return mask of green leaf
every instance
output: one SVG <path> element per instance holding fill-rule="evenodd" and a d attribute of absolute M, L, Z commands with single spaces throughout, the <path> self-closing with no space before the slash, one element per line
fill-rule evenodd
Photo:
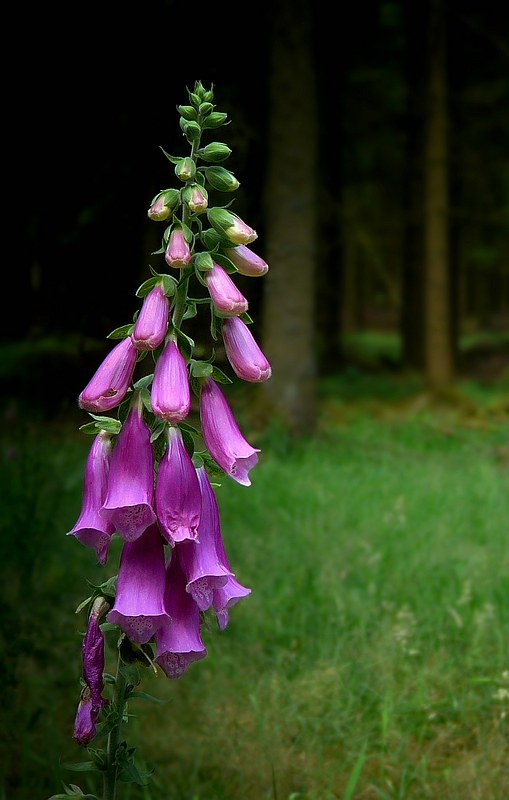
<path fill-rule="evenodd" d="M 98 428 L 96 424 L 97 423 L 91 422 L 83 425 L 79 427 L 80 431 L 86 434 L 92 434 L 96 435 L 98 432 Z"/>
<path fill-rule="evenodd" d="M 148 388 L 152 382 L 153 378 L 153 374 L 150 374 L 139 379 L 134 385 L 134 389 L 138 391 L 145 388 Z"/>
<path fill-rule="evenodd" d="M 153 276 L 142 283 L 136 292 L 136 296 L 139 298 L 142 298 L 149 294 L 149 293 L 160 280 L 160 276 L 158 274 L 157 276 Z"/>
<path fill-rule="evenodd" d="M 232 384 L 233 382 L 224 372 L 214 365 L 212 373 L 212 378 L 217 382 L 223 384 Z"/>
<path fill-rule="evenodd" d="M 115 762 L 118 768 L 118 778 L 123 782 L 133 782 L 142 785 L 146 785 L 151 775 L 151 772 L 143 772 L 138 769 L 134 762 L 133 757 L 135 748 L 127 749 L 125 741 L 118 748 L 116 754 Z"/>
<path fill-rule="evenodd" d="M 164 704 L 169 701 L 163 699 L 157 698 L 145 692 L 141 691 L 134 691 L 129 694 L 129 699 L 134 698 L 140 698 L 158 704 Z"/>
<path fill-rule="evenodd" d="M 196 378 L 201 378 L 213 375 L 214 368 L 211 364 L 204 361 L 191 361 L 191 375 Z"/>
<path fill-rule="evenodd" d="M 233 263 L 228 257 L 221 253 L 214 253 L 214 259 L 226 272 L 230 274 L 238 272 L 237 267 Z"/>
<path fill-rule="evenodd" d="M 174 295 L 176 290 L 177 285 L 177 281 L 171 276 L 163 273 L 163 290 L 166 297 L 170 297 Z"/>
<path fill-rule="evenodd" d="M 200 433 L 197 428 L 196 428 L 189 424 L 185 422 L 181 422 L 177 425 L 182 431 L 186 431 L 190 433 L 198 436 Z"/>
<path fill-rule="evenodd" d="M 240 319 L 247 325 L 252 324 L 253 320 L 247 312 L 242 312 L 239 316 Z"/>
<path fill-rule="evenodd" d="M 130 324 L 125 325 L 119 327 L 110 332 L 106 338 L 111 339 L 121 339 L 125 338 L 131 334 L 134 326 L 131 322 Z"/>
<path fill-rule="evenodd" d="M 343 796 L 343 800 L 350 800 L 352 796 L 356 786 L 365 761 L 368 742 L 366 739 L 351 773 Z"/>
<path fill-rule="evenodd" d="M 94 760 L 85 762 L 62 762 L 61 766 L 65 769 L 72 771 L 80 772 L 95 771 L 100 771 Z"/>
<path fill-rule="evenodd" d="M 168 153 L 160 146 L 160 148 L 165 156 L 167 157 L 170 162 L 174 164 L 178 164 L 182 159 L 182 157 L 174 157 L 172 156 Z"/>

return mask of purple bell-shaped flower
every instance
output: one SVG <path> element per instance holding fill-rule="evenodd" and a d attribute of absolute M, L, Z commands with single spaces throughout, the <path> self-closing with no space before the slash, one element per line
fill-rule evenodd
<path fill-rule="evenodd" d="M 143 407 L 139 395 L 135 395 L 131 407 L 116 441 L 113 452 L 108 481 L 108 489 L 104 504 L 101 510 L 101 515 L 112 523 L 122 538 L 130 542 L 139 537 L 147 527 L 156 521 L 156 516 L 152 508 L 154 491 L 154 470 L 152 446 L 150 440 L 150 431 L 143 419 Z"/>
<path fill-rule="evenodd" d="M 138 644 L 146 643 L 159 628 L 170 625 L 171 619 L 164 606 L 165 580 L 165 566 L 163 541 L 156 525 L 151 525 L 136 541 L 124 543 L 120 561 L 116 595 L 114 607 L 107 616 L 108 621 L 119 626 L 132 641 Z"/>
<path fill-rule="evenodd" d="M 167 569 L 165 600 L 165 607 L 172 620 L 171 625 L 160 629 L 155 633 L 156 649 L 155 661 L 161 666 L 168 678 L 174 679 L 180 677 L 192 662 L 203 658 L 208 654 L 200 637 L 200 612 L 198 606 L 192 596 L 186 590 L 186 579 L 179 561 L 177 549 L 172 551 Z"/>
<path fill-rule="evenodd" d="M 117 344 L 102 363 L 91 380 L 79 396 L 79 403 L 80 407 L 90 412 L 99 413 L 110 410 L 118 405 L 123 399 L 130 384 L 138 356 L 138 352 L 129 337 L 128 337 Z"/>
<path fill-rule="evenodd" d="M 233 575 L 229 569 L 222 564 L 217 549 L 217 541 L 220 536 L 219 514 L 216 499 L 204 468 L 200 467 L 196 472 L 198 477 L 202 499 L 202 509 L 197 541 L 180 541 L 176 546 L 181 565 L 187 580 L 187 590 L 192 596 L 199 608 L 203 611 L 210 607 L 213 601 L 213 591 L 225 585 L 229 577 Z"/>
<path fill-rule="evenodd" d="M 191 459 L 184 445 L 180 430 L 175 427 L 170 427 L 167 436 L 167 448 L 159 464 L 156 484 L 155 499 L 156 512 L 162 534 L 172 546 L 178 541 L 189 539 L 194 540 L 197 536 L 197 530 L 200 520 L 202 504 L 199 482 Z"/>
<path fill-rule="evenodd" d="M 200 395 L 200 411 L 203 437 L 206 445 L 212 457 L 224 472 L 239 483 L 247 486 L 251 483 L 248 473 L 257 463 L 259 450 L 252 447 L 243 437 L 237 425 L 224 395 L 212 378 L 208 377 L 204 380 Z"/>
<path fill-rule="evenodd" d="M 103 517 L 99 512 L 104 502 L 107 490 L 107 484 L 112 450 L 111 435 L 105 431 L 101 431 L 95 438 L 86 461 L 82 498 L 82 509 L 79 517 L 75 525 L 67 535 L 74 535 L 83 545 L 95 549 L 98 561 L 103 566 L 106 562 L 108 549 L 111 536 L 114 531 L 114 525 Z"/>

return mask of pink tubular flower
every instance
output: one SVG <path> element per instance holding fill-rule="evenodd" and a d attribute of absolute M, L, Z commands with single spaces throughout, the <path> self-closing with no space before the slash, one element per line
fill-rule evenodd
<path fill-rule="evenodd" d="M 219 513 L 214 493 L 205 470 L 202 466 L 197 472 L 202 502 L 202 509 L 197 541 L 184 541 L 177 544 L 176 548 L 187 582 L 186 588 L 200 609 L 204 611 L 213 603 L 213 591 L 225 585 L 233 573 L 221 563 L 217 549 L 217 543 L 220 533 Z"/>
<path fill-rule="evenodd" d="M 134 370 L 138 352 L 129 337 L 117 344 L 102 363 L 91 380 L 79 396 L 79 406 L 88 411 L 97 413 L 112 409 L 122 401 L 128 389 Z"/>
<path fill-rule="evenodd" d="M 169 338 L 156 364 L 151 392 L 151 401 L 152 409 L 155 415 L 172 423 L 180 422 L 188 415 L 190 408 L 190 393 L 187 369 L 185 361 L 174 339 Z"/>
<path fill-rule="evenodd" d="M 237 268 L 238 272 L 243 275 L 253 277 L 262 276 L 266 274 L 269 268 L 267 263 L 260 257 L 253 252 L 246 246 L 241 244 L 236 247 L 226 249 L 225 253 Z"/>
<path fill-rule="evenodd" d="M 132 342 L 138 350 L 152 350 L 159 346 L 165 337 L 167 326 L 169 305 L 168 300 L 164 293 L 162 285 L 158 282 L 144 299 L 140 313 L 136 321 L 131 338 Z"/>
<path fill-rule="evenodd" d="M 219 264 L 214 263 L 213 268 L 204 272 L 204 277 L 214 306 L 219 313 L 228 316 L 235 316 L 247 311 L 248 303 L 226 271 Z"/>
<path fill-rule="evenodd" d="M 223 393 L 214 381 L 208 376 L 202 386 L 200 396 L 200 410 L 203 439 L 212 457 L 225 472 L 240 484 L 249 486 L 251 482 L 247 473 L 257 464 L 259 450 L 252 447 L 243 437 L 237 425 Z"/>
<path fill-rule="evenodd" d="M 95 549 L 98 561 L 103 566 L 106 562 L 108 549 L 111 536 L 114 531 L 114 525 L 101 516 L 99 511 L 103 504 L 106 495 L 112 448 L 111 435 L 102 430 L 95 438 L 86 462 L 82 498 L 82 509 L 79 517 L 75 525 L 67 535 L 74 535 L 83 545 Z"/>
<path fill-rule="evenodd" d="M 180 228 L 174 228 L 171 233 L 165 255 L 166 263 L 170 266 L 177 268 L 182 268 L 188 265 L 191 259 L 191 252 L 187 243 L 185 240 L 183 232 Z"/>
<path fill-rule="evenodd" d="M 176 549 L 171 555 L 167 570 L 165 600 L 165 607 L 172 620 L 171 625 L 160 629 L 155 633 L 156 649 L 155 661 L 161 666 L 168 678 L 175 679 L 181 676 L 192 662 L 203 658 L 208 654 L 200 637 L 200 613 L 197 605 L 193 598 L 186 590 L 186 579 L 180 565 Z"/>
<path fill-rule="evenodd" d="M 213 208 L 208 211 L 208 217 L 209 221 L 216 231 L 225 236 L 234 244 L 249 244 L 257 239 L 257 234 L 255 230 L 249 226 L 235 214 L 223 208 Z"/>
<path fill-rule="evenodd" d="M 197 536 L 197 530 L 200 520 L 202 503 L 199 484 L 194 466 L 182 440 L 182 436 L 179 429 L 175 427 L 170 427 L 168 433 L 168 441 L 166 450 L 159 463 L 156 486 L 155 501 L 157 518 L 163 535 L 172 546 L 178 541 L 189 539 L 194 540 Z"/>
<path fill-rule="evenodd" d="M 153 470 L 153 454 L 150 439 L 150 431 L 144 421 L 141 400 L 136 396 L 116 441 L 112 457 L 108 480 L 108 489 L 104 504 L 101 509 L 101 515 L 112 523 L 122 538 L 127 541 L 132 541 L 138 538 L 148 526 L 157 520 L 152 508 L 154 491 Z"/>
<path fill-rule="evenodd" d="M 222 333 L 228 359 L 237 377 L 250 382 L 263 382 L 271 376 L 271 366 L 257 344 L 245 323 L 237 317 L 232 317 L 223 320 Z"/>
<path fill-rule="evenodd" d="M 120 561 L 115 603 L 107 618 L 108 622 L 118 625 L 131 640 L 138 644 L 145 644 L 158 629 L 171 624 L 171 618 L 164 608 L 165 572 L 163 540 L 156 525 L 151 525 L 136 541 L 124 543 Z"/>
<path fill-rule="evenodd" d="M 232 573 L 224 586 L 213 589 L 213 608 L 217 621 L 220 630 L 224 630 L 228 622 L 229 614 L 228 609 L 234 605 L 241 598 L 249 594 L 251 590 L 245 587 L 238 582 Z M 222 538 L 218 529 L 219 534 L 216 539 L 216 549 L 221 564 L 230 572 L 230 567 L 223 544 Z"/>
<path fill-rule="evenodd" d="M 153 204 L 149 208 L 147 213 L 149 218 L 156 221 L 163 221 L 167 219 L 171 215 L 172 211 L 170 206 L 166 205 L 165 200 L 165 194 L 163 193 L 157 197 Z"/>
<path fill-rule="evenodd" d="M 104 665 L 104 638 L 99 626 L 99 620 L 109 607 L 107 603 L 103 597 L 97 597 L 93 604 L 82 646 L 83 670 L 83 678 L 86 685 L 82 691 L 74 726 L 74 737 L 81 745 L 86 746 L 95 735 L 97 719 L 101 708 L 105 702 L 101 695 L 104 685 L 103 677 Z"/>

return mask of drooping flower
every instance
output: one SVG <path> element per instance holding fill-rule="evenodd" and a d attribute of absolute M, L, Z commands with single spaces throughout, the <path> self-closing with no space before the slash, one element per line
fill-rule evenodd
<path fill-rule="evenodd" d="M 220 630 L 224 630 L 228 622 L 229 614 L 229 608 L 233 606 L 238 600 L 252 592 L 249 588 L 245 587 L 231 574 L 224 586 L 213 589 L 213 601 L 212 605 L 217 621 Z M 231 571 L 219 527 L 218 526 L 216 534 L 216 550 L 221 564 L 229 571 Z"/>
<path fill-rule="evenodd" d="M 227 237 L 233 244 L 249 244 L 257 239 L 257 234 L 255 230 L 249 226 L 235 214 L 223 208 L 215 208 L 209 209 L 208 214 L 209 222 L 216 231 L 222 235 Z"/>
<path fill-rule="evenodd" d="M 167 447 L 158 467 L 155 496 L 156 513 L 162 534 L 172 546 L 178 541 L 189 539 L 194 540 L 197 536 L 197 529 L 200 521 L 202 501 L 199 484 L 193 464 L 183 442 L 180 430 L 175 427 L 170 427 L 167 436 Z"/>
<path fill-rule="evenodd" d="M 171 233 L 165 254 L 165 259 L 167 264 L 172 267 L 178 268 L 182 268 L 188 265 L 191 259 L 191 251 L 184 237 L 182 229 L 178 228 L 174 228 Z"/>
<path fill-rule="evenodd" d="M 171 337 L 167 342 L 155 366 L 154 375 L 151 392 L 151 406 L 155 415 L 172 423 L 180 422 L 188 415 L 190 407 L 190 391 L 186 363 L 175 340 Z"/>
<path fill-rule="evenodd" d="M 228 359 L 235 373 L 239 378 L 251 382 L 263 382 L 271 376 L 271 368 L 269 363 L 253 337 L 247 325 L 238 317 L 231 317 L 223 320 L 222 333 Z"/>
<path fill-rule="evenodd" d="M 164 293 L 163 286 L 158 282 L 144 299 L 140 313 L 136 321 L 131 337 L 132 342 L 139 351 L 152 350 L 159 346 L 165 337 L 167 327 L 169 304 L 168 300 Z"/>
<path fill-rule="evenodd" d="M 74 726 L 74 737 L 80 745 L 87 746 L 96 733 L 96 723 L 101 708 L 105 703 L 102 694 L 104 686 L 103 674 L 104 670 L 104 638 L 99 625 L 100 619 L 110 606 L 103 597 L 98 597 L 93 603 L 85 636 L 82 643 L 83 677 L 85 685 L 82 691 Z"/>
<path fill-rule="evenodd" d="M 79 396 L 79 403 L 80 407 L 90 412 L 102 412 L 112 409 L 122 401 L 128 389 L 134 370 L 138 353 L 129 336 L 128 337 L 117 344 L 102 363 L 91 380 Z"/>
<path fill-rule="evenodd" d="M 202 434 L 206 445 L 212 457 L 226 473 L 240 484 L 248 486 L 251 482 L 247 473 L 257 464 L 259 450 L 252 447 L 243 437 L 236 423 L 230 408 L 221 390 L 211 378 L 207 377 L 203 382 L 200 394 L 200 412 L 202 427 Z"/>
<path fill-rule="evenodd" d="M 150 439 L 150 431 L 143 419 L 143 407 L 139 395 L 135 395 L 130 409 L 115 443 L 109 473 L 107 494 L 100 512 L 102 516 L 110 521 L 124 540 L 132 541 L 138 538 L 148 526 L 155 522 L 156 517 L 152 507 L 154 491 L 153 468 L 153 454 Z"/>
<path fill-rule="evenodd" d="M 226 271 L 219 265 L 214 263 L 212 269 L 207 270 L 203 275 L 213 303 L 218 312 L 224 315 L 231 316 L 238 315 L 248 310 L 248 302 L 237 287 Z"/>
<path fill-rule="evenodd" d="M 225 249 L 225 253 L 237 268 L 238 272 L 243 275 L 253 277 L 262 276 L 266 274 L 268 270 L 268 265 L 263 259 L 253 252 L 246 246 L 241 244 L 233 248 L 229 248 Z"/>
<path fill-rule="evenodd" d="M 156 649 L 155 661 L 161 666 L 168 678 L 175 679 L 181 676 L 192 662 L 204 658 L 207 652 L 200 637 L 200 614 L 198 606 L 192 596 L 186 590 L 186 579 L 179 561 L 176 548 L 171 554 L 167 570 L 165 598 L 165 608 L 172 620 L 171 625 L 160 629 L 155 633 Z"/>
<path fill-rule="evenodd" d="M 196 541 L 180 541 L 176 546 L 181 565 L 187 581 L 186 589 L 192 596 L 201 611 L 205 611 L 213 603 L 213 590 L 226 585 L 228 578 L 234 574 L 221 563 L 216 545 L 220 532 L 219 513 L 214 493 L 207 476 L 205 469 L 202 467 L 196 470 L 198 478 L 202 501 L 201 517 Z"/>
<path fill-rule="evenodd" d="M 108 621 L 119 626 L 132 641 L 138 644 L 145 644 L 158 629 L 171 624 L 171 619 L 164 607 L 165 579 L 165 570 L 163 541 L 156 524 L 149 526 L 135 541 L 124 543 L 120 561 L 115 602 L 114 606 L 107 616 Z"/>
<path fill-rule="evenodd" d="M 85 546 L 95 549 L 98 561 L 103 566 L 106 562 L 108 549 L 111 536 L 114 531 L 114 525 L 103 517 L 99 512 L 105 500 L 112 449 L 111 435 L 105 431 L 101 431 L 95 438 L 88 456 L 85 469 L 82 498 L 82 507 L 80 515 L 75 525 L 67 535 L 73 535 Z"/>

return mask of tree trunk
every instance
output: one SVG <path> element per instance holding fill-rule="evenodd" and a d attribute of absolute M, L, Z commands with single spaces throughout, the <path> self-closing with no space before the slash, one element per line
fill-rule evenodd
<path fill-rule="evenodd" d="M 447 128 L 447 90 L 444 11 L 443 0 L 430 0 L 429 51 L 429 66 L 424 158 L 424 349 L 426 378 L 430 388 L 437 389 L 449 383 L 453 376 L 453 355 L 451 345 L 450 253 L 449 236 L 449 206 Z"/>
<path fill-rule="evenodd" d="M 312 64 L 309 10 L 305 0 L 280 0 L 273 7 L 267 180 L 265 190 L 266 250 L 270 268 L 266 279 L 263 318 L 263 338 L 264 348 L 273 368 L 273 376 L 264 386 L 270 408 L 296 434 L 313 428 L 316 411 L 316 352 L 314 338 L 315 199 L 317 129 L 314 75 Z"/>

